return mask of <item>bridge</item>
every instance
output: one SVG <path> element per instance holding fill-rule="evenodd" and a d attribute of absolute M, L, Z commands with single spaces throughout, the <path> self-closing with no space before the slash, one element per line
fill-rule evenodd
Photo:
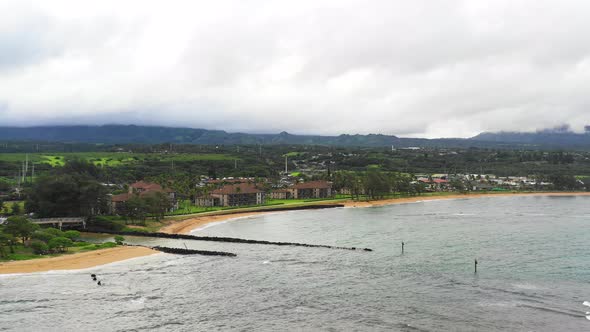
<path fill-rule="evenodd" d="M 72 217 L 68 218 L 48 218 L 32 219 L 33 223 L 41 225 L 52 225 L 53 227 L 57 227 L 61 230 L 63 225 L 71 226 L 75 226 L 82 225 L 83 228 L 86 228 L 86 222 L 85 218 L 81 217 Z"/>

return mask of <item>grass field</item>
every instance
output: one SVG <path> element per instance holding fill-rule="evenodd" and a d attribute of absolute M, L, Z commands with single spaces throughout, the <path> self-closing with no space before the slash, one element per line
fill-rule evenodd
<path fill-rule="evenodd" d="M 240 159 L 227 154 L 159 154 L 119 152 L 80 152 L 78 153 L 42 154 L 28 154 L 29 162 L 37 164 L 47 164 L 53 167 L 59 167 L 64 165 L 67 160 L 76 159 L 82 159 L 102 167 L 113 167 L 147 160 L 156 161 L 169 162 L 174 161 L 179 162 L 202 161 L 231 161 Z M 0 155 L 0 161 L 19 163 L 25 161 L 26 157 L 25 153 L 4 153 Z"/>

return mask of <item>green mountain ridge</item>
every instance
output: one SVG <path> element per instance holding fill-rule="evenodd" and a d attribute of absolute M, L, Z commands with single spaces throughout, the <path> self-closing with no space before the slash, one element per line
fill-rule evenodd
<path fill-rule="evenodd" d="M 267 144 L 289 144 L 341 146 L 380 147 L 439 147 L 524 148 L 590 148 L 590 134 L 578 134 L 570 132 L 552 132 L 544 131 L 533 133 L 503 132 L 495 133 L 483 133 L 469 139 L 457 138 L 427 139 L 421 138 L 401 138 L 393 135 L 373 134 L 364 135 L 356 134 L 343 134 L 336 136 L 308 135 L 297 135 L 284 132 L 276 134 L 229 133 L 222 130 L 212 130 L 196 128 L 183 128 L 156 126 L 118 125 L 103 125 L 99 126 L 81 125 L 68 126 L 5 127 L 0 127 L 0 140 L 7 141 L 42 141 L 88 143 L 119 144 L 129 143 L 148 144 L 166 143 L 183 144 L 201 144 L 205 145 L 218 144 L 236 145 Z"/>

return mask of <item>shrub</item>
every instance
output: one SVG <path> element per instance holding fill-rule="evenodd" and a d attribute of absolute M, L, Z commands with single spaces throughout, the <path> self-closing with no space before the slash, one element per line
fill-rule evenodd
<path fill-rule="evenodd" d="M 47 229 L 43 229 L 43 232 L 50 234 L 54 237 L 64 237 L 64 232 L 58 229 L 54 228 L 45 228 Z"/>
<path fill-rule="evenodd" d="M 96 218 L 96 220 L 92 221 L 89 226 L 94 229 L 102 230 L 117 231 L 122 231 L 125 226 L 121 223 L 116 221 L 106 219 L 102 219 Z"/>
<path fill-rule="evenodd" d="M 73 241 L 65 237 L 55 237 L 49 241 L 48 245 L 50 250 L 57 250 L 62 252 L 67 250 L 67 247 L 69 247 L 73 245 Z"/>
<path fill-rule="evenodd" d="M 80 232 L 78 231 L 73 230 L 69 230 L 64 233 L 64 237 L 68 238 L 73 241 L 74 240 L 80 237 Z"/>
<path fill-rule="evenodd" d="M 114 239 L 116 243 L 116 244 L 121 245 L 124 243 L 122 242 L 126 240 L 125 239 L 124 237 L 120 235 L 116 235 L 114 238 Z"/>
<path fill-rule="evenodd" d="M 34 253 L 38 255 L 42 255 L 48 253 L 49 249 L 49 246 L 45 243 L 41 241 L 33 241 L 30 245 Z"/>
<path fill-rule="evenodd" d="M 100 244 L 96 244 L 94 245 L 94 249 L 100 249 L 113 248 L 117 246 L 117 244 L 113 242 L 107 242 Z"/>

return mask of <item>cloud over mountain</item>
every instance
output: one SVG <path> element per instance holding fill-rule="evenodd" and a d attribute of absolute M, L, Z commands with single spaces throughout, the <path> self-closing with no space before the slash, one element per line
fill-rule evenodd
<path fill-rule="evenodd" d="M 585 87 L 590 85 L 590 45 L 582 39 L 590 30 L 590 3 L 583 1 L 451 1 L 447 2 L 419 1 L 197 1 L 16 1 L 0 1 L 0 125 L 83 124 L 125 123 L 180 126 L 253 132 L 278 132 L 284 130 L 302 134 L 379 133 L 406 136 L 469 136 L 483 131 L 539 129 L 566 123 L 575 131 L 583 131 L 588 122 L 587 109 L 590 99 Z"/>

